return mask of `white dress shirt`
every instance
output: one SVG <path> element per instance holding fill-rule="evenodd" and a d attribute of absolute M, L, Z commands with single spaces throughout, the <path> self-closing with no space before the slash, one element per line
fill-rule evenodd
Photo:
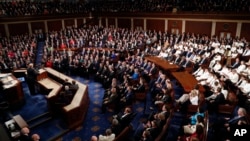
<path fill-rule="evenodd" d="M 250 83 L 246 83 L 245 85 L 241 87 L 241 91 L 245 94 L 246 94 L 250 93 Z"/>
<path fill-rule="evenodd" d="M 189 98 L 191 104 L 194 105 L 198 105 L 198 101 L 199 99 L 197 94 L 196 96 L 192 97 Z"/>
<path fill-rule="evenodd" d="M 224 89 L 222 89 L 221 92 L 224 96 L 225 98 L 226 100 L 228 95 L 228 90 Z"/>
<path fill-rule="evenodd" d="M 236 73 L 231 72 L 230 74 L 229 72 L 229 79 L 230 79 L 233 84 L 234 82 L 234 84 L 238 82 L 239 78 L 239 75 Z"/>
<path fill-rule="evenodd" d="M 228 74 L 230 72 L 228 68 L 226 66 L 222 68 L 218 73 L 223 76 L 225 75 L 223 74 Z"/>
<path fill-rule="evenodd" d="M 193 75 L 197 77 L 198 76 L 202 75 L 204 72 L 204 71 L 200 66 L 200 68 L 196 70 L 193 74 Z"/>
<path fill-rule="evenodd" d="M 211 72 L 208 71 L 203 71 L 205 72 L 201 75 L 195 78 L 199 81 L 205 79 L 207 79 L 209 77 L 209 73 Z"/>
<path fill-rule="evenodd" d="M 250 49 L 246 49 L 246 51 L 245 49 L 242 55 L 243 56 L 250 56 Z"/>
<path fill-rule="evenodd" d="M 113 141 L 115 138 L 115 134 L 112 134 L 108 136 L 103 135 L 99 135 L 99 141 Z"/>
<path fill-rule="evenodd" d="M 244 87 L 247 83 L 247 81 L 246 80 L 242 80 L 237 82 L 241 82 L 240 84 L 238 83 L 238 86 L 240 89 Z"/>
<path fill-rule="evenodd" d="M 201 85 L 205 85 L 208 84 L 209 85 L 213 80 L 214 82 L 214 78 L 212 74 L 210 73 L 208 77 L 209 78 L 200 82 Z"/>
<path fill-rule="evenodd" d="M 221 68 L 222 67 L 220 63 L 218 63 L 220 62 L 216 63 L 214 67 L 212 69 L 216 72 L 218 72 Z"/>
<path fill-rule="evenodd" d="M 245 64 L 241 64 L 236 70 L 238 74 L 239 72 L 239 75 L 242 71 L 246 69 L 246 65 Z"/>

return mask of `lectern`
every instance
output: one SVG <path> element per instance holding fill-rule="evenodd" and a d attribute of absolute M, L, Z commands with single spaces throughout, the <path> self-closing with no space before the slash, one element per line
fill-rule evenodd
<path fill-rule="evenodd" d="M 20 81 L 15 76 L 10 73 L 6 73 L 4 74 L 0 74 L 0 81 L 2 82 L 3 86 L 3 92 L 5 95 L 6 100 L 9 102 L 11 108 L 14 108 L 19 106 L 23 104 L 25 99 L 24 100 L 24 95 L 22 85 Z"/>

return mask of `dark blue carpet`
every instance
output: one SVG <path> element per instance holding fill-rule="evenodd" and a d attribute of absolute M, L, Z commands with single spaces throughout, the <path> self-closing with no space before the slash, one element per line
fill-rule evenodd
<path fill-rule="evenodd" d="M 104 133 L 106 129 L 110 127 L 113 114 L 113 112 L 109 111 L 104 114 L 101 114 L 101 107 L 104 90 L 101 84 L 94 81 L 91 77 L 88 79 L 82 77 L 76 76 L 70 76 L 73 78 L 84 84 L 88 85 L 88 90 L 90 99 L 90 103 L 87 115 L 85 120 L 81 126 L 77 128 L 72 131 L 68 132 L 66 126 L 61 119 L 55 118 L 39 126 L 32 129 L 30 133 L 38 133 L 41 137 L 41 141 L 53 140 L 57 136 L 66 133 L 57 140 L 68 141 L 75 140 L 88 141 L 92 135 L 99 135 Z M 12 112 L 13 115 L 20 114 L 25 120 L 29 120 L 35 117 L 44 113 L 48 112 L 47 103 L 44 95 L 37 95 L 33 96 L 29 95 L 29 91 L 27 86 L 25 82 L 23 82 L 23 89 L 25 94 L 26 102 L 24 106 L 19 109 Z M 133 111 L 138 113 L 132 122 L 133 129 L 136 129 L 140 122 L 146 120 L 147 116 L 153 111 L 149 107 L 153 106 L 151 99 L 150 92 L 147 95 L 147 101 L 146 105 L 145 113 L 143 113 L 144 109 L 144 103 L 137 101 L 133 104 Z M 180 123 L 182 122 L 183 116 L 181 113 L 175 113 L 171 122 L 172 126 L 168 133 L 167 138 L 171 140 L 176 138 L 180 127 Z M 183 92 L 182 88 L 174 84 L 175 95 L 175 99 L 181 96 Z M 154 111 L 158 110 L 155 107 Z"/>
<path fill-rule="evenodd" d="M 26 83 L 24 82 L 22 82 L 23 90 L 25 98 L 25 104 L 21 107 L 18 108 L 20 109 L 14 109 L 16 110 L 12 111 L 12 114 L 15 115 L 19 114 L 27 121 L 37 116 L 46 112 L 48 112 L 47 103 L 46 99 L 44 95 L 36 95 L 32 96 L 30 95 L 28 87 Z"/>

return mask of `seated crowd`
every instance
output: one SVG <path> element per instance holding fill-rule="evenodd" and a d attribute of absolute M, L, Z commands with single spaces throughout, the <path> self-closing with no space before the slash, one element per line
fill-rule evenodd
<path fill-rule="evenodd" d="M 68 28 L 61 31 L 47 33 L 45 42 L 44 53 L 44 60 L 41 66 L 50 67 L 69 75 L 94 76 L 95 80 L 100 82 L 106 90 L 103 97 L 102 108 L 102 113 L 105 113 L 107 109 L 113 109 L 116 115 L 109 130 L 104 135 L 113 138 L 118 136 L 119 132 L 112 130 L 113 126 L 118 125 L 124 127 L 128 126 L 133 118 L 129 118 L 128 122 L 122 123 L 124 116 L 134 114 L 132 107 L 136 96 L 140 92 L 150 93 L 153 105 L 159 106 L 159 112 L 152 116 L 145 122 L 140 124 L 135 133 L 134 137 L 140 140 L 146 138 L 155 139 L 166 122 L 169 116 L 165 114 L 165 110 L 169 113 L 168 107 L 174 106 L 173 102 L 186 108 L 183 104 L 199 106 L 206 109 L 210 113 L 214 113 L 218 114 L 218 106 L 226 104 L 233 105 L 238 105 L 249 113 L 250 107 L 250 99 L 249 95 L 250 91 L 250 60 L 249 62 L 250 51 L 248 42 L 244 39 L 234 38 L 219 38 L 216 36 L 210 38 L 205 35 L 198 35 L 187 33 L 177 35 L 165 32 L 134 30 L 107 28 L 96 26 L 89 26 L 87 30 L 82 28 Z M 16 36 L 7 41 L 7 38 L 2 38 L 1 43 L 2 50 L 1 55 L 1 71 L 8 71 L 7 68 L 12 69 L 26 67 L 26 64 L 31 62 L 34 56 L 34 51 L 33 46 L 36 42 L 32 36 Z M 173 95 L 173 83 L 170 74 L 155 64 L 144 58 L 148 55 L 154 55 L 162 58 L 180 67 L 179 71 L 187 71 L 193 75 L 198 81 L 198 85 L 189 93 L 184 93 L 180 98 L 176 99 Z M 202 125 L 202 119 L 199 119 L 197 126 L 184 126 L 184 133 L 197 134 L 196 138 L 200 138 L 200 128 Z M 64 89 L 64 93 L 68 93 L 70 86 L 65 84 Z M 202 94 L 205 97 L 202 106 L 200 97 Z M 205 91 L 201 94 L 199 87 L 204 87 Z M 186 127 L 192 127 L 192 131 L 187 131 Z M 28 53 L 22 53 L 26 49 Z M 198 133 L 194 132 L 194 127 Z M 98 138 L 103 138 L 104 134 Z M 124 111 L 120 117 L 121 111 Z M 21 47 L 17 49 L 17 45 Z"/>

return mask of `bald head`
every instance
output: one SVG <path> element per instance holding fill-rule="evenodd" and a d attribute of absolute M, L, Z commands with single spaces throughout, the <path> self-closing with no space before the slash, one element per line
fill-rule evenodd
<path fill-rule="evenodd" d="M 98 140 L 97 136 L 92 136 L 91 139 L 91 141 L 98 141 Z"/>
<path fill-rule="evenodd" d="M 33 134 L 32 136 L 32 140 L 35 141 L 39 141 L 40 140 L 40 136 L 37 134 Z"/>
<path fill-rule="evenodd" d="M 21 133 L 25 135 L 29 134 L 30 132 L 29 128 L 25 127 L 21 129 Z"/>
<path fill-rule="evenodd" d="M 32 64 L 31 62 L 28 66 L 29 68 L 33 68 L 34 66 L 33 62 Z"/>

